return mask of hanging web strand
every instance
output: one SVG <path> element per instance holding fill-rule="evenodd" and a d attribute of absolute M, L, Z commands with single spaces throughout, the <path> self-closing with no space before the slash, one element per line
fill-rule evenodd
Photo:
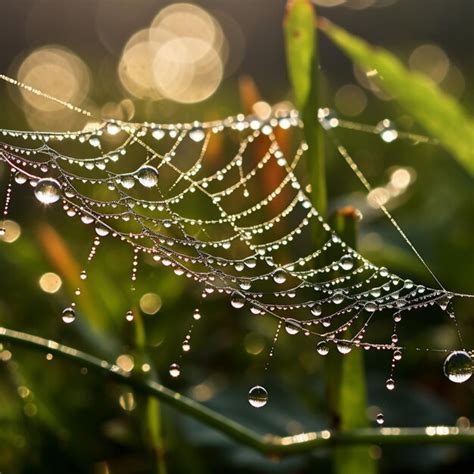
<path fill-rule="evenodd" d="M 444 288 L 386 208 L 382 210 L 435 279 L 440 288 L 430 288 L 399 277 L 385 268 L 376 266 L 341 240 L 312 204 L 305 190 L 304 155 L 308 147 L 301 139 L 291 148 L 288 135 L 301 136 L 302 123 L 295 110 L 279 110 L 266 120 L 241 115 L 203 123 L 156 124 L 101 120 L 99 125 L 74 132 L 53 132 L 0 130 L 4 140 L 0 147 L 0 158 L 11 170 L 15 183 L 22 186 L 29 182 L 37 199 L 45 205 L 62 205 L 66 215 L 94 228 L 101 241 L 111 236 L 133 246 L 133 268 L 137 267 L 139 257 L 145 255 L 174 272 L 203 286 L 207 296 L 216 293 L 227 295 L 234 309 L 247 309 L 256 316 L 270 315 L 290 335 L 302 334 L 317 338 L 320 355 L 327 352 L 325 344 L 332 341 L 341 353 L 348 353 L 353 346 L 388 350 L 394 354 L 405 348 L 394 335 L 388 342 L 378 342 L 370 330 L 376 315 L 387 313 L 397 319 L 407 312 L 428 306 L 438 306 L 446 313 L 452 298 L 461 296 Z M 372 188 L 345 148 L 337 144 L 339 151 L 369 192 Z M 324 240 L 318 248 L 312 247 L 311 229 L 314 225 Z M 47 98 L 47 94 L 1 75 L 4 80 Z M 429 143 L 429 138 L 398 132 L 398 137 Z M 77 107 L 63 103 L 68 109 L 89 117 L 93 115 Z M 357 130 L 355 123 L 338 121 L 338 125 Z"/>

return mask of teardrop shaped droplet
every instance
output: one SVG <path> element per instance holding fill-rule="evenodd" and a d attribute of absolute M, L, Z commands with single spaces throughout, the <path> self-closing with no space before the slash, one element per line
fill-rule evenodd
<path fill-rule="evenodd" d="M 231 304 L 234 308 L 238 309 L 242 308 L 245 304 L 245 298 L 241 293 L 234 291 L 231 297 Z"/>
<path fill-rule="evenodd" d="M 316 349 L 318 353 L 319 354 L 323 356 L 327 355 L 329 352 L 329 346 L 327 342 L 325 341 L 320 341 L 317 345 Z"/>
<path fill-rule="evenodd" d="M 122 186 L 126 189 L 130 189 L 134 187 L 135 183 L 135 179 L 131 176 L 122 176 L 119 181 Z"/>
<path fill-rule="evenodd" d="M 62 313 L 62 319 L 64 323 L 69 324 L 75 321 L 76 316 L 74 308 L 70 307 L 68 307 L 64 309 Z"/>
<path fill-rule="evenodd" d="M 456 351 L 449 354 L 445 360 L 443 369 L 446 377 L 451 381 L 457 383 L 461 383 L 465 382 L 471 378 L 473 371 L 473 363 L 471 357 L 467 352 L 463 351 Z"/>
<path fill-rule="evenodd" d="M 61 187 L 60 183 L 56 180 L 52 178 L 45 178 L 38 181 L 34 191 L 35 196 L 41 203 L 46 204 L 52 204 L 56 202 L 60 199 L 61 195 Z"/>
<path fill-rule="evenodd" d="M 311 310 L 312 315 L 316 316 L 320 316 L 322 313 L 322 306 L 316 303 L 312 305 Z"/>
<path fill-rule="evenodd" d="M 248 400 L 251 406 L 256 408 L 260 408 L 266 405 L 268 401 L 268 391 L 263 387 L 258 385 L 251 388 L 248 394 Z"/>
<path fill-rule="evenodd" d="M 149 188 L 154 187 L 158 183 L 158 179 L 159 173 L 157 169 L 151 166 L 146 165 L 140 168 L 137 173 L 137 178 L 140 183 L 145 187 Z"/>
<path fill-rule="evenodd" d="M 342 354 L 348 354 L 352 349 L 352 345 L 349 343 L 345 341 L 338 341 L 337 344 L 337 350 Z"/>
<path fill-rule="evenodd" d="M 354 266 L 354 260 L 352 256 L 353 255 L 348 254 L 346 255 L 345 255 L 341 258 L 339 263 L 342 269 L 346 271 L 347 271 L 351 270 Z"/>
<path fill-rule="evenodd" d="M 197 142 L 201 142 L 205 137 L 205 132 L 202 128 L 198 127 L 194 127 L 196 128 L 191 129 L 189 133 L 189 137 L 194 141 Z"/>
<path fill-rule="evenodd" d="M 398 138 L 398 133 L 392 121 L 388 120 L 389 119 L 385 119 L 380 122 L 376 125 L 376 130 L 383 141 L 387 143 L 391 143 Z"/>
<path fill-rule="evenodd" d="M 159 141 L 160 140 L 165 136 L 165 131 L 161 129 L 154 129 L 152 132 L 152 137 Z"/>
<path fill-rule="evenodd" d="M 379 413 L 378 415 L 377 413 L 376 420 L 377 424 L 380 425 L 384 424 L 384 420 L 385 421 L 383 413 Z"/>
<path fill-rule="evenodd" d="M 302 329 L 301 324 L 300 322 L 294 319 L 289 318 L 285 320 L 285 331 L 290 335 L 294 335 L 298 334 L 301 330 Z"/>
<path fill-rule="evenodd" d="M 395 388 L 395 382 L 392 378 L 388 378 L 386 382 L 386 388 L 391 391 Z"/>
<path fill-rule="evenodd" d="M 181 369 L 179 365 L 175 363 L 170 364 L 169 373 L 171 376 L 171 377 L 175 378 L 179 377 L 181 373 Z"/>
<path fill-rule="evenodd" d="M 273 277 L 274 281 L 278 284 L 282 284 L 285 283 L 286 279 L 286 273 L 284 270 L 280 269 L 277 269 L 273 275 Z"/>

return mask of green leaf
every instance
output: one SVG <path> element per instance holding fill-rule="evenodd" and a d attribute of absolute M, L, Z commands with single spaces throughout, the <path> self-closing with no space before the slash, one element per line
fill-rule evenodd
<path fill-rule="evenodd" d="M 358 65 L 366 70 L 376 70 L 377 74 L 374 78 L 379 86 L 395 98 L 426 130 L 432 137 L 437 138 L 444 147 L 451 152 L 470 173 L 474 175 L 474 120 L 460 106 L 453 97 L 444 92 L 426 77 L 418 73 L 411 72 L 391 53 L 381 48 L 375 47 L 326 20 L 319 22 L 319 26 L 330 38 L 337 45 Z"/>

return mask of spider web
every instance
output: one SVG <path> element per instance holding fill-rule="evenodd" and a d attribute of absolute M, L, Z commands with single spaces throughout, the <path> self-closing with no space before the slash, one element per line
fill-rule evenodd
<path fill-rule="evenodd" d="M 345 355 L 354 347 L 383 350 L 392 352 L 392 369 L 386 388 L 393 389 L 393 370 L 404 348 L 399 341 L 397 325 L 405 313 L 423 307 L 438 305 L 457 324 L 452 306 L 452 298 L 469 296 L 446 290 L 431 270 L 383 204 L 379 206 L 434 278 L 437 286 L 433 288 L 414 283 L 372 263 L 341 239 L 310 201 L 310 187 L 305 181 L 305 152 L 309 149 L 302 136 L 302 123 L 296 110 L 280 111 L 265 119 L 240 115 L 216 121 L 171 124 L 137 123 L 108 120 L 89 124 L 84 130 L 64 133 L 1 129 L 0 160 L 11 169 L 11 178 L 7 188 L 4 213 L 6 219 L 14 188 L 30 185 L 39 201 L 47 205 L 62 207 L 67 216 L 85 225 L 94 226 L 96 235 L 89 257 L 91 261 L 102 238 L 113 237 L 133 247 L 132 281 L 136 280 L 139 258 L 146 254 L 178 275 L 194 281 L 203 287 L 203 297 L 216 293 L 225 295 L 232 307 L 248 309 L 253 315 L 271 317 L 279 321 L 274 344 L 283 326 L 289 335 L 303 334 L 315 338 L 319 355 L 326 355 L 332 346 Z M 387 143 L 401 137 L 418 142 L 431 142 L 428 138 L 397 131 L 387 119 L 374 127 L 340 120 L 328 109 L 319 109 L 320 124 L 331 136 L 339 152 L 369 192 L 372 188 L 345 147 L 340 144 L 332 129 L 342 127 L 379 134 Z M 466 352 L 458 329 L 461 349 L 448 356 L 448 377 L 455 381 L 466 381 L 472 373 L 471 353 Z M 393 332 L 388 341 L 379 341 L 378 334 L 371 334 L 371 324 L 380 315 L 393 317 Z M 254 387 L 253 406 L 263 406 L 267 396 L 263 387 Z M 2 75 L 5 80 L 39 95 L 46 94 Z M 47 96 L 72 110 L 93 118 L 89 112 Z M 74 304 L 65 311 L 70 323 L 75 317 Z M 169 371 L 173 377 L 180 374 L 180 367 L 173 363 Z M 196 309 L 195 320 L 201 316 Z M 233 153 L 222 152 L 233 148 Z"/>

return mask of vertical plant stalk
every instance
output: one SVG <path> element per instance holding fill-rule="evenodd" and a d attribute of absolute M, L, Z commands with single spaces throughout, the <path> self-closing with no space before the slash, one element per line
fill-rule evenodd
<path fill-rule="evenodd" d="M 354 348 L 349 354 L 341 355 L 334 349 L 328 354 L 326 370 L 326 382 L 328 407 L 331 415 L 332 427 L 339 432 L 343 433 L 359 429 L 364 429 L 368 427 L 367 408 L 367 394 L 363 351 L 359 348 Z M 335 448 L 333 460 L 334 464 L 334 473 L 339 474 L 375 474 L 377 470 L 376 462 L 370 455 L 368 446 L 347 446 Z M 358 225 L 359 219 L 357 210 L 351 207 L 347 207 L 338 211 L 331 219 L 333 228 L 348 245 L 355 249 L 357 245 Z M 345 332 L 346 339 L 352 337 L 351 330 Z"/>
<path fill-rule="evenodd" d="M 327 216 L 327 198 L 324 147 L 324 133 L 318 122 L 317 111 L 319 103 L 320 79 L 316 12 L 309 0 L 288 0 L 284 24 L 288 70 L 296 104 L 304 125 L 304 134 L 308 147 L 307 158 L 312 201 L 319 213 L 323 216 Z M 367 427 L 366 406 L 366 390 L 363 357 L 361 350 L 355 350 L 343 357 L 337 353 L 329 354 L 325 367 L 328 405 L 334 429 L 343 432 Z M 367 447 L 337 447 L 334 452 L 334 471 L 338 474 L 371 474 L 377 472 L 374 460 L 370 458 Z M 334 228 L 348 244 L 355 248 L 357 231 L 357 212 L 353 209 L 345 209 L 334 216 Z M 312 238 L 314 247 L 319 247 L 322 243 L 322 237 L 313 229 Z"/>
<path fill-rule="evenodd" d="M 292 85 L 295 102 L 304 125 L 304 136 L 308 146 L 307 156 L 309 179 L 311 186 L 311 194 L 314 205 L 321 215 L 326 216 L 327 208 L 326 179 L 324 153 L 324 138 L 323 131 L 318 122 L 317 112 L 319 101 L 320 76 L 317 43 L 316 12 L 309 0 L 288 0 L 284 25 L 286 44 L 286 51 L 289 77 Z M 315 243 L 321 242 L 321 238 L 314 230 L 313 237 Z"/>
<path fill-rule="evenodd" d="M 144 410 L 143 417 L 146 421 L 145 434 L 151 450 L 153 458 L 154 470 L 159 474 L 166 474 L 167 472 L 164 454 L 165 452 L 162 434 L 161 409 L 159 401 L 155 398 L 148 396 L 146 400 L 146 409 Z M 144 363 L 150 364 L 146 351 L 146 333 L 142 317 L 139 311 L 134 309 L 134 327 L 135 331 L 134 336 L 137 353 L 137 361 L 140 365 Z M 150 373 L 153 380 L 156 379 L 154 368 L 152 366 Z"/>

